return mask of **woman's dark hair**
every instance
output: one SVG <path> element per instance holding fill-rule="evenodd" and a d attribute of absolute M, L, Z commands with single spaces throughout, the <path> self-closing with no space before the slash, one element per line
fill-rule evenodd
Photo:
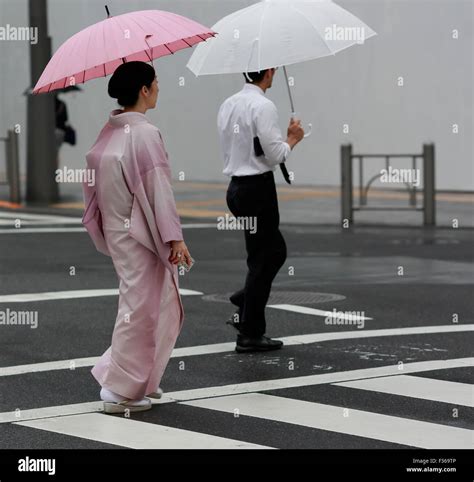
<path fill-rule="evenodd" d="M 126 107 L 135 105 L 138 99 L 140 89 L 144 86 L 150 88 L 155 78 L 156 74 L 154 69 L 150 64 L 140 61 L 131 61 L 122 64 L 116 69 L 109 81 L 108 86 L 108 92 L 109 96 L 116 99 L 119 105 Z"/>

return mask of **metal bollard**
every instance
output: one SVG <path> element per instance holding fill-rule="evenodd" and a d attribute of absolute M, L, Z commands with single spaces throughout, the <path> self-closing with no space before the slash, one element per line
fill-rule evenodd
<path fill-rule="evenodd" d="M 21 200 L 19 169 L 19 159 L 18 136 L 11 128 L 7 133 L 7 137 L 5 146 L 6 150 L 7 177 L 10 191 L 10 202 L 15 203 L 20 203 Z"/>
<path fill-rule="evenodd" d="M 352 144 L 341 145 L 341 226 L 344 226 L 344 221 L 347 220 L 352 227 L 353 217 L 353 195 L 352 168 Z"/>
<path fill-rule="evenodd" d="M 434 144 L 423 144 L 423 189 L 424 193 L 423 197 L 424 215 L 424 226 L 434 226 L 436 222 L 435 195 L 435 149 Z"/>

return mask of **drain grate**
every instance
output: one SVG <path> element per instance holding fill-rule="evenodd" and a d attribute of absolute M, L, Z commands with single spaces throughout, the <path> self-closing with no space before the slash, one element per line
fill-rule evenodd
<path fill-rule="evenodd" d="M 270 298 L 267 304 L 292 304 L 301 305 L 314 304 L 337 301 L 344 300 L 345 296 L 339 294 L 329 293 L 310 292 L 298 291 L 276 291 L 271 293 Z M 230 303 L 229 298 L 233 293 L 218 293 L 216 294 L 206 295 L 201 298 L 204 300 L 214 302 L 223 302 Z"/>

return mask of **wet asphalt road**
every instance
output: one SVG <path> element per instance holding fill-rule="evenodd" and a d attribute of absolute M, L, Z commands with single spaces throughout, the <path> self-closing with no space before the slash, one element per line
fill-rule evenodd
<path fill-rule="evenodd" d="M 200 433 L 269 447 L 286 448 L 397 448 L 416 446 L 410 437 L 386 438 L 383 433 L 373 434 L 353 422 L 350 414 L 360 411 L 412 421 L 435 424 L 443 435 L 445 427 L 473 428 L 473 410 L 455 400 L 433 400 L 409 392 L 400 394 L 336 385 L 330 374 L 363 370 L 357 380 L 372 377 L 370 369 L 427 362 L 423 370 L 409 375 L 432 381 L 436 396 L 447 391 L 441 382 L 454 382 L 459 389 L 473 383 L 471 367 L 460 366 L 431 369 L 431 362 L 472 357 L 472 332 L 462 325 L 472 325 L 474 309 L 473 230 L 409 228 L 359 228 L 343 232 L 334 226 L 282 225 L 288 248 L 288 259 L 275 280 L 271 304 L 281 308 L 267 308 L 267 335 L 280 338 L 302 336 L 301 343 L 287 344 L 280 352 L 240 355 L 228 347 L 219 352 L 180 356 L 180 351 L 171 360 L 161 384 L 165 392 L 174 394 L 186 390 L 209 389 L 203 400 L 213 400 L 212 388 L 273 380 L 299 379 L 295 386 L 256 385 L 245 394 L 268 396 L 261 401 L 261 413 L 245 415 L 244 400 L 236 399 L 236 406 L 242 403 L 242 414 L 184 403 L 163 403 L 144 413 L 133 414 L 132 420 L 187 430 L 181 435 Z M 0 429 L 0 448 L 120 448 L 126 446 L 111 436 L 99 441 L 95 435 L 71 435 L 14 423 L 43 417 L 30 410 L 59 406 L 58 417 L 66 405 L 98 401 L 99 387 L 90 373 L 91 366 L 36 371 L 37 363 L 80 360 L 101 355 L 109 345 L 117 308 L 117 296 L 106 296 L 13 302 L 4 295 L 117 288 L 117 279 L 109 258 L 97 253 L 85 232 L 1 233 L 0 240 L 0 309 L 37 311 L 38 327 L 0 325 Z M 182 219 L 186 241 L 196 262 L 191 272 L 180 277 L 180 288 L 198 292 L 182 296 L 186 320 L 176 348 L 235 342 L 235 332 L 224 322 L 234 310 L 225 297 L 243 284 L 246 269 L 243 233 L 196 226 L 203 220 Z M 340 410 L 349 409 L 348 425 L 318 426 L 322 405 Z M 330 311 L 357 312 L 365 318 L 363 326 L 329 323 L 321 312 Z M 396 329 L 420 328 L 415 334 L 396 334 L 386 331 L 376 336 L 364 336 L 372 330 Z M 288 400 L 288 411 L 271 417 L 272 404 Z M 332 339 L 311 341 L 309 334 L 336 334 Z M 328 375 L 327 381 L 305 381 L 301 377 Z M 19 408 L 20 414 L 14 421 L 7 417 Z M 300 411 L 304 416 L 299 422 L 292 418 Z M 62 227 L 60 223 L 51 220 L 50 228 Z M 394 424 L 400 419 L 390 418 L 386 422 Z M 24 369 L 5 370 L 27 364 Z M 436 328 L 447 327 L 443 333 Z"/>

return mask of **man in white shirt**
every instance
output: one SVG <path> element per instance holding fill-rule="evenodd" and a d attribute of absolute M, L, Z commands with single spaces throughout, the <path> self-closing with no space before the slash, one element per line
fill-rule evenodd
<path fill-rule="evenodd" d="M 266 330 L 265 307 L 269 297 L 273 280 L 286 259 L 286 245 L 279 228 L 279 216 L 277 196 L 273 174 L 278 164 L 287 182 L 290 183 L 288 173 L 284 164 L 295 145 L 303 139 L 304 133 L 299 120 L 291 119 L 285 141 L 278 124 L 278 114 L 275 104 L 265 96 L 265 91 L 270 88 L 276 69 L 268 69 L 260 72 L 244 74 L 246 83 L 242 90 L 224 101 L 219 111 L 217 122 L 221 148 L 224 158 L 224 168 L 223 173 L 231 178 L 226 197 L 228 207 L 234 216 L 247 221 L 246 226 L 256 226 L 256 229 L 245 229 L 248 271 L 244 288 L 230 296 L 230 301 L 238 307 L 237 315 L 239 320 L 230 322 L 239 332 L 235 351 L 242 352 L 267 351 L 281 348 L 284 343 L 264 336 Z"/>

